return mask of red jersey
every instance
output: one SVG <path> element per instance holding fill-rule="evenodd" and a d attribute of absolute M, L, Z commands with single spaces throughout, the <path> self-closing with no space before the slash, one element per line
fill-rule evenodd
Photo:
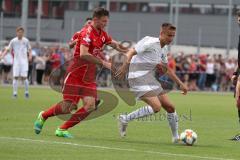
<path fill-rule="evenodd" d="M 51 59 L 52 60 L 55 62 L 52 62 L 52 67 L 53 69 L 57 69 L 61 64 L 61 58 L 59 54 L 56 53 L 52 54 Z"/>
<path fill-rule="evenodd" d="M 78 56 L 80 56 L 80 45 L 84 45 L 88 47 L 89 49 L 89 53 L 96 57 L 101 57 L 102 47 L 106 44 L 107 44 L 111 43 L 112 39 L 104 30 L 100 30 L 99 33 L 92 25 L 88 25 L 84 27 L 83 27 L 79 34 L 78 35 L 78 39 L 75 50 L 74 55 L 74 60 L 73 65 L 71 65 L 69 72 L 73 72 L 74 75 L 78 77 L 82 77 L 84 82 L 95 82 L 96 72 L 96 64 L 90 62 L 82 59 Z"/>
<path fill-rule="evenodd" d="M 71 39 L 71 41 L 73 41 L 77 39 L 80 33 L 80 31 L 76 31 L 78 32 L 75 32 Z"/>
<path fill-rule="evenodd" d="M 86 24 L 85 26 L 83 26 L 82 30 L 78 31 L 74 33 L 71 39 L 71 42 L 75 41 L 76 40 L 77 40 L 80 35 L 81 31 L 85 28 L 86 28 L 91 24 L 90 23 Z M 74 45 L 76 46 L 74 50 L 75 53 L 76 51 L 79 55 L 80 51 L 80 47 L 79 49 L 80 46 Z"/>

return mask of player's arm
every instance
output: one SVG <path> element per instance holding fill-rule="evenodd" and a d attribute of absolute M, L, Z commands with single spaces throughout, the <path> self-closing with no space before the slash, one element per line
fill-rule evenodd
<path fill-rule="evenodd" d="M 8 47 L 6 47 L 0 55 L 0 60 L 4 58 L 6 54 L 10 51 L 10 48 Z"/>
<path fill-rule="evenodd" d="M 96 57 L 92 55 L 88 52 L 89 48 L 89 47 L 86 46 L 81 44 L 80 47 L 80 58 L 81 58 L 92 63 L 104 66 L 106 68 L 111 69 L 111 63 L 104 61 L 99 58 Z"/>
<path fill-rule="evenodd" d="M 74 48 L 74 47 L 76 44 L 78 40 L 79 39 L 75 39 L 75 40 L 69 42 L 68 44 L 70 49 Z"/>
<path fill-rule="evenodd" d="M 28 53 L 28 57 L 29 61 L 32 61 L 32 51 L 31 46 L 29 41 L 28 40 L 27 47 L 28 52 L 26 53 Z"/>
<path fill-rule="evenodd" d="M 137 54 L 136 50 L 134 48 L 130 48 L 132 49 L 128 49 L 130 50 L 125 54 L 126 56 L 122 66 L 119 68 L 120 69 L 116 71 L 115 76 L 116 77 L 119 79 L 124 79 L 126 73 L 128 69 L 128 67 L 130 63 L 133 56 Z"/>
<path fill-rule="evenodd" d="M 108 44 L 106 45 L 108 45 L 115 49 L 121 53 L 126 53 L 130 50 L 128 48 L 123 46 L 123 45 L 118 42 L 114 40 L 113 40 Z"/>
<path fill-rule="evenodd" d="M 186 95 L 188 90 L 187 86 L 180 80 L 172 69 L 166 64 L 162 64 L 164 63 L 160 64 L 163 70 L 164 71 L 165 71 L 168 76 L 176 83 L 179 85 L 181 90 L 182 90 L 182 94 Z"/>
<path fill-rule="evenodd" d="M 79 32 L 76 32 L 72 37 L 69 43 L 68 44 L 68 45 L 70 49 L 75 48 L 73 47 L 77 44 L 78 40 Z"/>
<path fill-rule="evenodd" d="M 32 61 L 32 52 L 31 48 L 29 49 L 28 50 L 29 61 Z"/>
<path fill-rule="evenodd" d="M 238 50 L 238 64 L 237 68 L 233 74 L 233 76 L 231 78 L 232 83 L 235 85 L 236 85 L 239 73 L 240 67 L 240 35 L 239 35 Z"/>

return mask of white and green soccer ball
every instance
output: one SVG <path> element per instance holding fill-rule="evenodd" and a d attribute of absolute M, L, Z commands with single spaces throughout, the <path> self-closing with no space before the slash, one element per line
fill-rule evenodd
<path fill-rule="evenodd" d="M 180 140 L 185 144 L 191 146 L 195 143 L 196 143 L 197 139 L 197 135 L 195 131 L 194 133 L 194 131 L 190 129 L 187 129 L 181 133 L 180 136 Z"/>

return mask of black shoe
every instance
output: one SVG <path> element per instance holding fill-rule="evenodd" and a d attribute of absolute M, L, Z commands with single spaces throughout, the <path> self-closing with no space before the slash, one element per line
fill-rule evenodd
<path fill-rule="evenodd" d="M 12 98 L 15 99 L 17 99 L 17 94 L 13 94 Z"/>
<path fill-rule="evenodd" d="M 29 97 L 29 93 L 25 93 L 25 98 L 28 99 Z"/>
<path fill-rule="evenodd" d="M 100 98 L 99 100 L 98 98 L 95 102 L 95 107 L 96 105 L 95 110 L 97 110 L 101 102 Z"/>
<path fill-rule="evenodd" d="M 240 141 L 240 134 L 238 134 L 234 136 L 231 140 L 234 141 Z"/>

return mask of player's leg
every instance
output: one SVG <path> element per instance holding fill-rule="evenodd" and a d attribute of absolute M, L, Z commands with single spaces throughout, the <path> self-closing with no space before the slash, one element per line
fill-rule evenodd
<path fill-rule="evenodd" d="M 238 79 L 236 87 L 236 93 L 235 97 L 236 99 L 236 105 L 238 112 L 238 119 L 240 124 L 240 79 Z"/>
<path fill-rule="evenodd" d="M 170 101 L 167 95 L 168 94 L 162 94 L 158 96 L 163 108 L 167 111 L 167 117 L 172 134 L 172 141 L 175 143 L 177 143 L 179 138 L 178 129 L 178 116 L 177 114 L 174 106 Z"/>
<path fill-rule="evenodd" d="M 20 69 L 20 77 L 22 77 L 22 81 L 24 82 L 25 90 L 25 98 L 29 98 L 29 81 L 27 77 L 28 77 L 28 67 L 24 65 L 25 66 L 21 66 Z"/>
<path fill-rule="evenodd" d="M 18 90 L 18 81 L 19 77 L 13 77 L 13 83 L 12 81 L 13 89 L 13 98 L 17 98 Z"/>
<path fill-rule="evenodd" d="M 12 84 L 13 88 L 13 98 L 17 98 L 18 86 L 18 80 L 20 76 L 20 70 L 19 65 L 18 67 L 15 63 L 13 66 L 13 80 Z"/>
<path fill-rule="evenodd" d="M 22 80 L 24 84 L 25 88 L 25 98 L 29 98 L 29 82 L 27 77 L 21 77 Z"/>
<path fill-rule="evenodd" d="M 67 130 L 72 127 L 84 120 L 91 112 L 95 110 L 95 97 L 91 97 L 87 96 L 83 98 L 83 107 L 79 108 L 74 114 L 72 114 L 71 118 L 63 123 L 55 132 L 56 136 L 70 138 L 68 137 L 72 137 Z"/>
<path fill-rule="evenodd" d="M 238 79 L 236 86 L 235 94 L 236 104 L 237 109 L 238 113 L 238 120 L 240 125 L 240 79 Z M 240 134 L 235 135 L 232 139 L 232 140 L 239 141 L 240 141 Z"/>
<path fill-rule="evenodd" d="M 153 114 L 160 111 L 161 105 L 161 104 L 157 96 L 152 96 L 154 97 L 148 96 L 144 96 L 140 99 L 143 100 L 146 104 L 147 102 L 147 105 L 136 110 L 126 115 L 120 115 L 119 118 L 119 128 L 120 136 L 122 137 L 126 136 L 126 131 L 128 122 L 133 120 L 136 119 L 141 118 L 152 115 Z"/>
<path fill-rule="evenodd" d="M 55 104 L 48 109 L 44 111 L 41 111 L 38 116 L 37 119 L 34 124 L 34 129 L 36 134 L 39 134 L 42 130 L 44 124 L 46 120 L 50 117 L 51 117 L 64 114 L 68 114 L 73 110 L 77 109 L 77 107 L 76 103 L 70 100 L 63 100 L 63 101 L 56 104 Z"/>

